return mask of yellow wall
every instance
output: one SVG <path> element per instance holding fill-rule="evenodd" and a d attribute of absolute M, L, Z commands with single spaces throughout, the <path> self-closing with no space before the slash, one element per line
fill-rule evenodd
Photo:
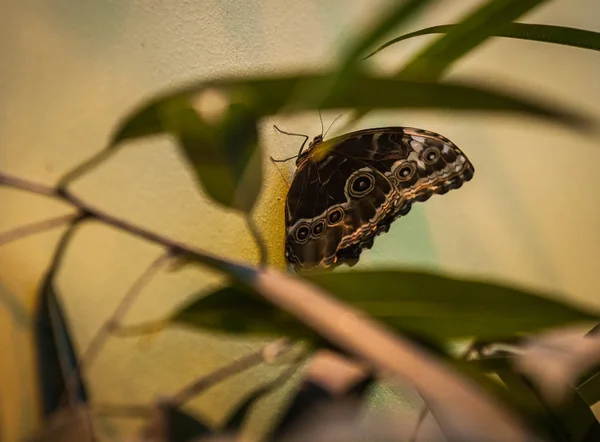
<path fill-rule="evenodd" d="M 326 1 L 308 0 L 245 2 L 237 0 L 170 2 L 155 0 L 103 1 L 57 0 L 2 1 L 0 10 L 0 170 L 49 184 L 74 165 L 103 148 L 117 120 L 145 97 L 181 82 L 236 73 L 263 72 L 324 67 L 331 63 L 337 47 L 373 16 L 375 1 L 346 0 Z M 600 253 L 600 216 L 596 195 L 600 185 L 600 150 L 595 143 L 568 130 L 525 118 L 456 113 L 405 112 L 370 115 L 359 126 L 400 125 L 421 127 L 445 134 L 467 153 L 476 167 L 475 179 L 459 190 L 416 207 L 364 254 L 360 266 L 409 264 L 496 277 L 541 288 L 557 288 L 576 301 L 600 307 L 596 274 Z M 74 188 L 83 198 L 104 210 L 207 250 L 254 262 L 258 254 L 241 218 L 209 203 L 196 189 L 191 173 L 167 140 L 141 142 L 121 152 Z M 89 383 L 95 402 L 146 402 L 160 394 L 171 393 L 190 380 L 256 347 L 257 343 L 228 339 L 219 340 L 183 329 L 170 329 L 151 338 L 112 340 L 92 370 Z M 35 426 L 35 393 L 28 325 L 38 280 L 60 231 L 54 231 L 0 248 L 0 404 L 2 440 L 12 441 Z M 58 281 L 79 348 L 84 348 L 134 279 L 160 252 L 152 246 L 98 224 L 88 224 L 78 232 Z M 600 58 L 596 52 L 532 43 L 494 39 L 464 60 L 452 72 L 452 77 L 471 75 L 517 88 L 533 89 L 600 116 Z M 159 275 L 127 317 L 128 324 L 162 317 L 198 290 L 219 284 L 219 276 L 201 270 L 189 269 Z M 64 207 L 18 192 L 0 188 L 0 232 L 65 211 Z M 216 423 L 244 392 L 280 369 L 254 370 L 208 392 L 193 403 L 194 409 Z M 283 183 L 275 168 L 265 160 L 266 184 L 256 216 L 272 250 L 281 251 Z M 527 21 L 598 29 L 597 0 L 557 0 L 527 16 Z M 266 151 L 278 157 L 295 153 L 298 141 L 273 132 L 273 122 L 289 130 L 317 134 L 321 128 L 316 113 L 265 121 L 262 134 Z M 477 0 L 447 0 L 411 25 L 414 29 L 454 21 Z M 430 39 L 425 37 L 388 50 L 376 58 L 383 68 L 390 67 Z M 106 419 L 98 424 L 104 435 L 118 435 L 140 423 Z M 326 113 L 323 119 L 330 122 L 336 113 Z"/>

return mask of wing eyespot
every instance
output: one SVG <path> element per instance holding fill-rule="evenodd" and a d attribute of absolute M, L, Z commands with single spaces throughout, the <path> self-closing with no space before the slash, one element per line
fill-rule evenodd
<path fill-rule="evenodd" d="M 301 244 L 305 243 L 308 239 L 310 235 L 311 231 L 310 226 L 307 224 L 302 224 L 296 228 L 293 234 L 293 236 L 296 242 Z"/>
<path fill-rule="evenodd" d="M 320 219 L 313 224 L 312 229 L 312 236 L 314 239 L 318 239 L 325 235 L 326 229 L 326 225 L 325 221 L 326 220 Z"/>
<path fill-rule="evenodd" d="M 424 162 L 428 164 L 434 164 L 440 159 L 441 155 L 441 153 L 439 149 L 435 147 L 427 147 L 423 152 L 422 157 Z"/>
<path fill-rule="evenodd" d="M 327 216 L 328 225 L 332 226 L 337 224 L 342 221 L 344 216 L 344 212 L 342 208 L 338 207 L 329 212 Z"/>
<path fill-rule="evenodd" d="M 347 182 L 347 190 L 349 195 L 354 198 L 360 198 L 365 196 L 373 190 L 375 186 L 375 180 L 373 176 L 369 173 L 363 172 L 359 172 L 350 177 L 350 178 Z"/>
<path fill-rule="evenodd" d="M 395 170 L 395 175 L 398 180 L 402 182 L 410 180 L 414 174 L 416 169 L 412 163 L 405 162 L 397 167 Z"/>

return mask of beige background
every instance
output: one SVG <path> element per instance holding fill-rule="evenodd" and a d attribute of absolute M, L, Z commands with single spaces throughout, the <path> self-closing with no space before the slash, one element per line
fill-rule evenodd
<path fill-rule="evenodd" d="M 2 0 L 0 11 L 0 170 L 51 185 L 65 171 L 104 147 L 116 122 L 146 96 L 186 81 L 235 74 L 274 72 L 326 67 L 335 61 L 337 48 L 372 18 L 379 0 L 306 0 L 243 2 L 236 0 L 160 1 Z M 365 252 L 360 265 L 410 265 L 499 278 L 523 285 L 556 290 L 584 305 L 600 307 L 597 285 L 597 265 L 600 255 L 600 212 L 597 205 L 600 153 L 596 143 L 572 131 L 522 117 L 413 111 L 370 115 L 358 127 L 381 125 L 415 126 L 441 132 L 467 152 L 476 169 L 475 179 L 460 190 L 418 206 L 377 241 L 373 250 Z M 78 194 L 98 207 L 149 228 L 214 252 L 255 263 L 257 252 L 240 217 L 210 204 L 197 190 L 192 175 L 169 141 L 157 140 L 133 144 L 74 187 Z M 216 340 L 186 329 L 169 329 L 150 338 L 113 340 L 92 369 L 89 384 L 96 403 L 139 403 L 172 392 L 195 377 L 208 372 L 259 344 L 235 339 Z M 13 441 L 37 424 L 35 388 L 28 326 L 38 281 L 61 229 L 0 248 L 0 413 L 3 441 Z M 95 223 L 79 229 L 58 279 L 79 348 L 84 348 L 134 279 L 160 253 L 156 247 Z M 600 57 L 596 52 L 494 38 L 453 68 L 452 77 L 468 76 L 535 91 L 600 116 Z M 126 319 L 129 324 L 163 317 L 200 289 L 207 290 L 221 281 L 216 274 L 195 269 L 165 272 L 155 279 Z M 281 264 L 283 199 L 286 189 L 276 169 L 265 160 L 265 190 L 256 211 L 257 222 L 267 238 L 276 264 Z M 256 369 L 208 392 L 193 402 L 193 408 L 212 423 L 218 423 L 241 396 L 281 368 Z M 8 189 L 0 189 L 0 232 L 65 211 L 64 206 Z M 524 20 L 598 30 L 600 14 L 596 0 L 558 0 L 537 9 Z M 273 132 L 273 122 L 289 130 L 315 134 L 321 130 L 316 113 L 264 121 L 262 135 L 266 152 L 280 157 L 296 153 L 297 140 Z M 410 25 L 411 29 L 451 22 L 479 1 L 446 0 Z M 383 69 L 393 66 L 431 39 L 424 36 L 382 53 L 376 59 Z M 133 429 L 139 422 L 105 419 L 98 423 L 103 434 L 115 437 Z M 326 124 L 338 114 L 326 113 Z M 268 402 L 258 413 L 268 414 Z M 290 174 L 291 164 L 281 170 Z"/>

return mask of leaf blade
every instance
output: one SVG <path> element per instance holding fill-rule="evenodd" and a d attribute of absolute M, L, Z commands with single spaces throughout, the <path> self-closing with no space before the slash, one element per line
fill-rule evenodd
<path fill-rule="evenodd" d="M 258 148 L 257 120 L 251 112 L 243 106 L 232 103 L 219 122 L 211 122 L 202 117 L 187 99 L 176 99 L 159 109 L 161 116 L 160 127 L 176 137 L 180 149 L 190 166 L 194 171 L 201 188 L 214 200 L 227 207 L 237 209 L 247 213 L 251 211 L 260 193 L 262 173 L 260 161 L 256 161 Z"/>
<path fill-rule="evenodd" d="M 391 4 L 390 8 L 381 14 L 380 18 L 360 37 L 350 45 L 341 64 L 340 71 L 344 72 L 353 64 L 360 60 L 359 56 L 381 38 L 394 28 L 400 26 L 412 18 L 428 6 L 433 4 L 436 0 L 408 0 L 395 4 Z"/>
<path fill-rule="evenodd" d="M 493 339 L 578 322 L 593 321 L 600 313 L 590 313 L 562 302 L 554 301 L 535 292 L 474 280 L 457 279 L 425 272 L 393 271 L 353 271 L 308 275 L 304 278 L 355 308 L 360 309 L 400 333 L 418 333 L 444 340 L 474 337 L 481 339 Z M 259 298 L 254 296 L 251 288 L 234 285 L 223 288 L 204 298 L 196 300 L 178 313 L 172 321 L 229 332 L 255 334 L 262 336 L 279 336 L 285 334 L 293 338 L 314 341 L 317 336 L 290 316 L 282 313 Z"/>
<path fill-rule="evenodd" d="M 500 37 L 555 44 L 591 50 L 600 51 L 600 32 L 593 31 L 563 26 L 541 24 L 521 23 L 510 23 L 506 28 L 495 33 L 490 37 Z M 420 36 L 442 33 L 443 34 L 447 33 L 455 28 L 456 24 L 450 24 L 430 27 L 399 36 L 385 43 L 366 56 L 365 59 L 370 58 L 384 49 L 390 46 L 405 40 Z"/>
<path fill-rule="evenodd" d="M 545 2 L 547 0 L 490 0 L 474 10 L 445 35 L 433 42 L 411 59 L 397 74 L 397 78 L 417 78 L 431 80 L 437 80 L 460 58 L 479 45 L 495 33 L 499 32 L 506 26 L 534 8 Z"/>
<path fill-rule="evenodd" d="M 332 92 L 328 90 L 330 76 L 316 73 L 294 75 L 254 77 L 247 79 L 233 77 L 214 82 L 202 82 L 167 92 L 141 105 L 124 118 L 112 137 L 112 148 L 123 142 L 152 135 L 164 134 L 169 131 L 164 126 L 164 109 L 183 99 L 191 99 L 209 88 L 216 88 L 235 96 L 236 101 L 249 106 L 258 118 L 282 112 L 294 112 L 312 109 L 335 109 L 346 108 L 369 109 L 445 109 L 526 114 L 578 127 L 590 125 L 590 118 L 556 103 L 544 103 L 532 96 L 518 95 L 508 90 L 490 88 L 474 83 L 446 82 L 442 84 L 434 82 L 395 79 L 375 76 L 365 73 L 356 74 L 347 82 L 346 87 Z M 303 99 L 306 91 L 314 89 L 324 90 L 318 101 Z M 567 110 L 558 110 L 562 107 Z"/>

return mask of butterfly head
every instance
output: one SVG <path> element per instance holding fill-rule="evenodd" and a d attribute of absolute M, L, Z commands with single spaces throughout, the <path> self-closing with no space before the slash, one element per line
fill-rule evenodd
<path fill-rule="evenodd" d="M 296 161 L 296 165 L 299 166 L 310 156 L 312 150 L 317 146 L 323 142 L 323 135 L 319 135 L 315 136 L 306 149 L 304 149 L 298 157 Z"/>

